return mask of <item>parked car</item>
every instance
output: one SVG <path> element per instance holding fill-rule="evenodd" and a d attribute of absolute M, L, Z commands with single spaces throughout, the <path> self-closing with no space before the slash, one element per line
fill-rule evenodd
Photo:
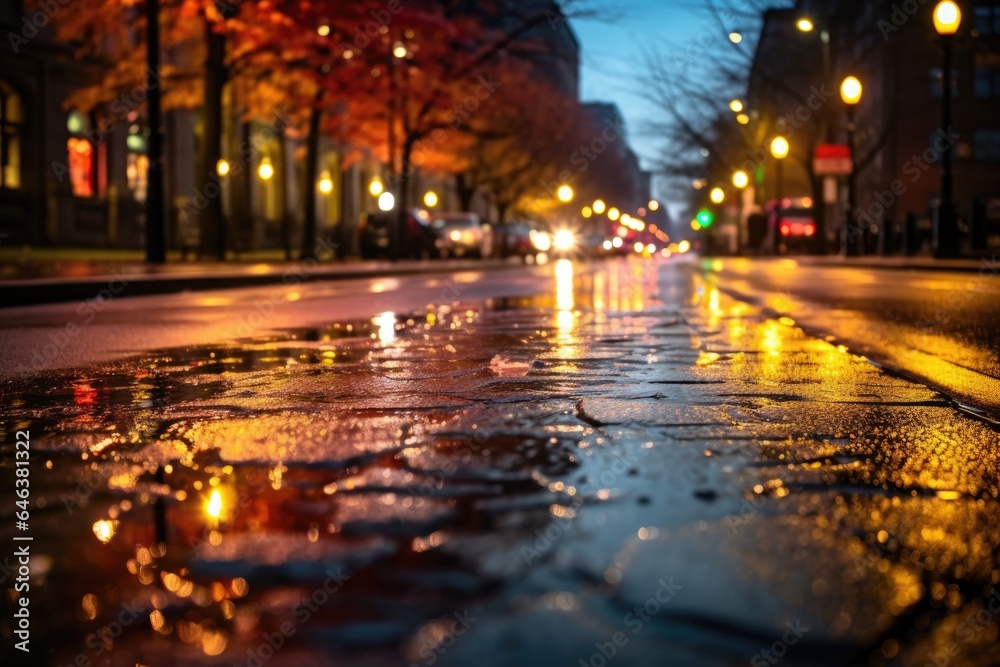
<path fill-rule="evenodd" d="M 532 240 L 533 227 L 529 224 L 524 222 L 514 222 L 494 225 L 495 242 L 497 253 L 505 257 L 518 257 L 525 258 L 532 257 L 538 252 Z"/>
<path fill-rule="evenodd" d="M 430 226 L 430 218 L 425 210 L 413 209 L 407 213 L 404 227 L 400 232 L 400 256 L 413 259 L 429 258 L 435 255 L 437 248 L 436 243 L 438 236 Z M 392 225 L 396 224 L 398 216 L 396 211 L 363 214 L 358 233 L 362 257 L 369 259 L 381 256 L 388 257 L 390 253 Z"/>
<path fill-rule="evenodd" d="M 772 236 L 774 249 L 778 254 L 803 253 L 810 251 L 814 244 L 817 231 L 813 208 L 813 200 L 809 197 L 782 199 L 780 211 L 780 220 L 778 213 L 778 202 L 774 201 L 767 205 L 767 211 L 769 226 Z"/>
<path fill-rule="evenodd" d="M 431 227 L 436 235 L 435 243 L 439 254 L 443 257 L 463 257 L 467 256 L 484 257 L 492 255 L 493 235 L 489 225 L 482 222 L 479 216 L 473 213 L 443 213 L 431 216 Z"/>

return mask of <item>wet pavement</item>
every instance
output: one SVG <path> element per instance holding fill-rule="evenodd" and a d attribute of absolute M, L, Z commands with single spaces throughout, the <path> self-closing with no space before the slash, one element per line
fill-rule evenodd
<path fill-rule="evenodd" d="M 29 430 L 32 444 L 33 664 L 152 665 L 777 665 L 999 665 L 1000 438 L 995 427 L 931 388 L 883 370 L 838 341 L 808 335 L 794 320 L 732 298 L 715 271 L 693 264 L 632 261 L 590 265 L 561 262 L 500 297 L 427 300 L 410 309 L 298 327 L 290 316 L 225 342 L 165 348 L 5 381 L 3 459 L 12 460 L 14 430 Z M 5 482 L 0 536 L 11 544 L 14 494 Z M 0 623 L 7 650 L 10 613 Z"/>

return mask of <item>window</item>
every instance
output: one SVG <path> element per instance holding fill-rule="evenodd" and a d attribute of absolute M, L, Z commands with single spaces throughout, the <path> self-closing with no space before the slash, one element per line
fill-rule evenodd
<path fill-rule="evenodd" d="M 930 75 L 931 83 L 930 87 L 932 96 L 939 99 L 942 98 L 943 84 L 943 69 L 938 67 L 930 69 Z M 958 69 L 952 69 L 951 77 L 952 98 L 958 98 L 959 92 Z"/>
<path fill-rule="evenodd" d="M 977 66 L 975 70 L 975 94 L 977 98 L 995 98 L 1000 97 L 1000 67 L 984 66 Z"/>
<path fill-rule="evenodd" d="M 93 197 L 95 193 L 95 153 L 94 146 L 88 137 L 91 129 L 91 122 L 85 115 L 78 112 L 73 112 L 68 116 L 67 127 L 71 135 L 67 143 L 68 166 L 73 194 L 78 197 Z"/>
<path fill-rule="evenodd" d="M 128 187 L 137 201 L 145 201 L 147 195 L 149 162 L 147 155 L 147 138 L 138 124 L 133 124 L 130 128 L 126 143 L 128 151 L 127 158 L 126 174 Z"/>
<path fill-rule="evenodd" d="M 1000 34 L 1000 5 L 994 4 L 992 5 L 980 5 L 975 8 L 975 28 L 981 35 Z"/>
<path fill-rule="evenodd" d="M 8 85 L 0 81 L 0 189 L 20 189 L 22 185 L 21 173 L 22 169 L 21 158 L 24 112 L 20 96 Z"/>
<path fill-rule="evenodd" d="M 974 131 L 974 152 L 976 160 L 989 161 L 1000 161 L 1000 129 L 983 129 Z"/>

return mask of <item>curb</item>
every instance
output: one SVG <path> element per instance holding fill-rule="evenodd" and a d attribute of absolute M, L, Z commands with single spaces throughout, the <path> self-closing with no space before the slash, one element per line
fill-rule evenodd
<path fill-rule="evenodd" d="M 478 260 L 448 264 L 384 265 L 364 270 L 346 270 L 340 267 L 319 270 L 309 273 L 292 266 L 257 275 L 243 273 L 214 275 L 154 274 L 130 274 L 125 269 L 102 276 L 90 276 L 76 280 L 60 278 L 46 278 L 0 281 L 0 308 L 73 302 L 96 298 L 103 292 L 114 298 L 148 296 L 271 285 L 294 285 L 309 282 L 317 282 L 440 274 L 444 275 L 467 271 L 496 270 L 523 268 L 529 265 L 507 261 L 487 261 Z"/>

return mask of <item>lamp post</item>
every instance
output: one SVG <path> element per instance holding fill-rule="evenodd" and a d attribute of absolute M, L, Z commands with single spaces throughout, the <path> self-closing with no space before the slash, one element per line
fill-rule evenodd
<path fill-rule="evenodd" d="M 163 139 L 162 106 L 162 93 L 160 85 L 159 0 L 146 0 L 147 42 L 147 68 L 154 85 L 148 86 L 147 102 L 149 131 L 148 152 L 147 194 L 145 207 L 146 227 L 146 262 L 161 264 L 166 261 L 165 217 L 164 212 Z"/>
<path fill-rule="evenodd" d="M 777 136 L 771 141 L 770 150 L 772 155 L 776 161 L 776 194 L 775 223 L 773 233 L 774 245 L 777 246 L 777 239 L 781 225 L 782 220 L 783 180 L 783 162 L 788 155 L 790 150 L 789 142 L 782 136 Z"/>
<path fill-rule="evenodd" d="M 941 39 L 943 58 L 942 81 L 942 118 L 943 130 L 949 132 L 952 122 L 952 61 L 953 39 L 961 24 L 962 13 L 957 4 L 950 0 L 944 0 L 935 7 L 933 17 L 935 29 Z M 958 253 L 957 227 L 955 217 L 953 194 L 952 146 L 949 142 L 942 153 L 942 177 L 940 207 L 936 232 L 935 257 L 940 258 L 956 257 Z"/>
<path fill-rule="evenodd" d="M 851 167 L 848 179 L 848 206 L 846 214 L 846 221 L 841 236 L 841 251 L 843 256 L 861 255 L 859 244 L 855 243 L 856 237 L 860 232 L 856 219 L 857 200 L 856 189 L 856 162 L 855 155 L 856 109 L 862 97 L 863 87 L 859 80 L 853 76 L 848 76 L 842 83 L 840 89 L 841 97 L 847 108 L 847 142 L 851 157 Z"/>
<path fill-rule="evenodd" d="M 744 190 L 749 186 L 749 176 L 745 171 L 739 170 L 733 173 L 732 181 L 733 185 L 737 190 L 737 244 L 741 251 L 749 244 L 749 233 L 746 222 L 744 219 Z"/>

